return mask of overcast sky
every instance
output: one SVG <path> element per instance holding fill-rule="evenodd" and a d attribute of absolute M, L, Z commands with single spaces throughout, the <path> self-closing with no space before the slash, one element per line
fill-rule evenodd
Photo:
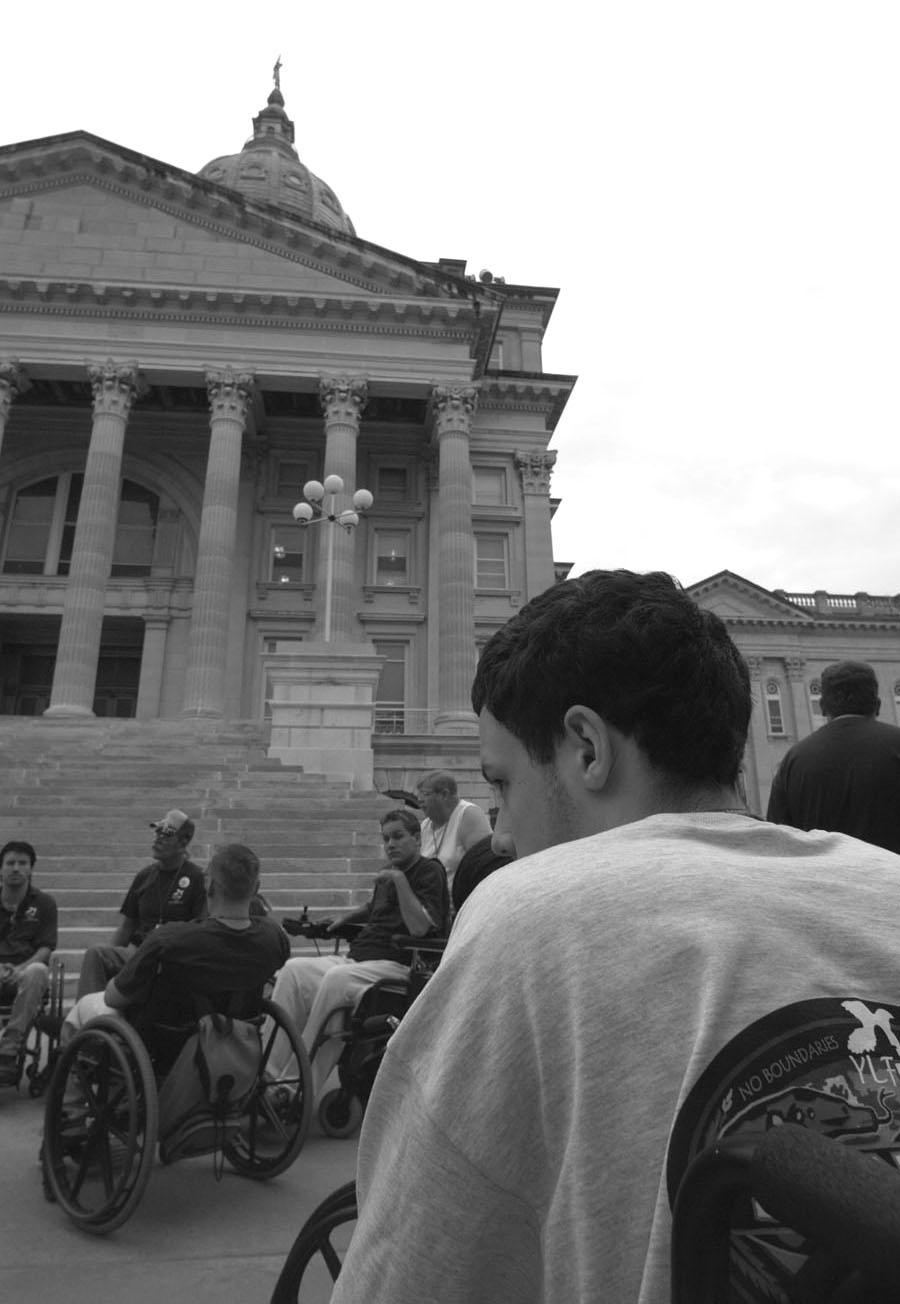
<path fill-rule="evenodd" d="M 188 170 L 240 149 L 269 93 L 274 59 L 282 57 L 281 83 L 301 159 L 334 189 L 361 237 L 416 258 L 458 257 L 516 282 L 561 288 L 545 342 L 544 370 L 580 376 L 551 446 L 559 452 L 551 493 L 563 500 L 554 523 L 555 555 L 581 571 L 594 566 L 667 569 L 688 584 L 728 567 L 768 589 L 900 592 L 897 527 L 900 498 L 900 192 L 900 5 L 793 0 L 619 0 L 364 2 L 313 5 L 273 0 L 254 6 L 157 0 L 153 5 L 45 2 L 16 7 L 0 80 L 0 141 L 7 143 L 81 129 Z"/>

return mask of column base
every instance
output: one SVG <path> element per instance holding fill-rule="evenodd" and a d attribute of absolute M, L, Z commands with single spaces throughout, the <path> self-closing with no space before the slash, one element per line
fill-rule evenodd
<path fill-rule="evenodd" d="M 83 706 L 71 704 L 58 704 L 48 707 L 43 713 L 43 718 L 96 718 L 93 710 Z"/>
<path fill-rule="evenodd" d="M 437 734 L 467 736 L 473 736 L 478 734 L 478 720 L 473 712 L 449 712 L 439 713 L 435 718 L 433 731 Z"/>
<path fill-rule="evenodd" d="M 224 719 L 224 712 L 218 709 L 198 707 L 196 708 L 187 708 L 181 712 L 181 717 L 185 719 Z"/>

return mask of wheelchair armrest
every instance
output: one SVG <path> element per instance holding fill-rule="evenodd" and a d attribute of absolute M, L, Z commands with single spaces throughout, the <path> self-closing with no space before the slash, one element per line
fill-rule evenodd
<path fill-rule="evenodd" d="M 422 952 L 433 954 L 442 954 L 448 942 L 448 938 L 429 935 L 417 936 L 406 934 L 396 934 L 391 937 L 392 945 L 399 949 L 413 953 Z"/>

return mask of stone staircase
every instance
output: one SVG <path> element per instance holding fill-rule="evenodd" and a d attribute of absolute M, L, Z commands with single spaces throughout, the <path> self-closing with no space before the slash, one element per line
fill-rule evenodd
<path fill-rule="evenodd" d="M 240 840 L 255 849 L 262 863 L 262 890 L 278 917 L 309 907 L 312 913 L 340 913 L 367 898 L 374 872 L 382 860 L 378 816 L 395 803 L 375 793 L 350 793 L 349 785 L 266 760 L 263 729 L 258 723 L 29 720 L 21 717 L 0 717 L 0 844 L 17 837 L 32 842 L 38 855 L 33 882 L 56 897 L 60 912 L 58 952 L 65 960 L 67 997 L 73 993 L 84 947 L 109 940 L 118 922 L 120 904 L 135 872 L 150 860 L 151 822 L 175 806 L 186 811 L 197 826 L 190 857 L 204 865 L 218 843 Z M 294 939 L 297 954 L 311 948 L 303 939 Z"/>

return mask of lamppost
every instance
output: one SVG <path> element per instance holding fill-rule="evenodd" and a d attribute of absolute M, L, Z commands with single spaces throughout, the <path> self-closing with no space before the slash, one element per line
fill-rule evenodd
<path fill-rule="evenodd" d="M 303 528 L 326 521 L 333 526 L 341 526 L 350 534 L 359 522 L 359 514 L 368 510 L 374 504 L 373 494 L 365 488 L 357 489 L 352 495 L 352 507 L 337 511 L 335 498 L 344 491 L 344 482 L 339 475 L 333 474 L 325 477 L 324 484 L 313 479 L 303 486 L 304 500 L 295 504 L 292 513 L 294 520 Z M 331 642 L 331 623 L 334 558 L 334 528 L 328 532 L 326 561 L 325 592 L 324 641 Z M 327 495 L 329 500 L 326 506 L 324 501 Z"/>

